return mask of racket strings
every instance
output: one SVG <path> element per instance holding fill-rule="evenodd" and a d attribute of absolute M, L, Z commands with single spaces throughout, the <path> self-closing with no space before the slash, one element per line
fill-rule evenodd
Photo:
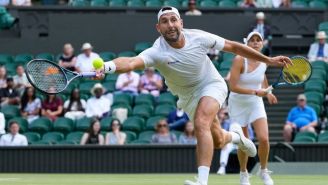
<path fill-rule="evenodd" d="M 59 67 L 48 62 L 40 61 L 32 61 L 27 67 L 27 72 L 33 84 L 39 88 L 41 90 L 50 93 L 56 93 L 61 91 L 65 89 L 67 82 L 66 78 L 62 71 Z"/>
<path fill-rule="evenodd" d="M 301 83 L 309 79 L 311 75 L 311 70 L 312 70 L 311 66 L 307 60 L 302 57 L 294 57 L 293 59 L 292 57 L 293 65 L 288 67 L 287 69 L 286 66 L 283 70 L 283 77 L 286 82 L 293 84 Z"/>

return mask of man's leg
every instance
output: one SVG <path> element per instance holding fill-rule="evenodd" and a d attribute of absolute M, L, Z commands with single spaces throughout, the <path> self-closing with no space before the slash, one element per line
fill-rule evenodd
<path fill-rule="evenodd" d="M 292 138 L 292 134 L 293 130 L 292 126 L 289 124 L 285 124 L 283 131 L 283 135 L 284 139 L 286 142 L 290 142 Z"/>

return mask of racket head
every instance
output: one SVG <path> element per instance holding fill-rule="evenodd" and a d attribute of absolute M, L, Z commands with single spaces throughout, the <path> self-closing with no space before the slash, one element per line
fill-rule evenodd
<path fill-rule="evenodd" d="M 57 64 L 45 59 L 36 59 L 29 61 L 26 66 L 26 73 L 28 81 L 30 82 L 33 87 L 42 92 L 48 94 L 57 94 L 61 92 L 66 88 L 68 84 L 68 80 L 65 72 L 64 69 Z"/>
<path fill-rule="evenodd" d="M 292 66 L 285 66 L 282 70 L 282 77 L 285 82 L 286 83 L 290 85 L 299 85 L 304 83 L 308 80 L 309 80 L 312 74 L 312 67 L 310 63 L 305 57 L 299 56 L 295 56 L 290 58 L 292 60 L 293 64 Z"/>

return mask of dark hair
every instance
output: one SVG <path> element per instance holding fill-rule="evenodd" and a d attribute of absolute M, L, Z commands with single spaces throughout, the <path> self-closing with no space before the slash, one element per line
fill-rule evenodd
<path fill-rule="evenodd" d="M 96 136 L 100 134 L 100 130 L 99 129 L 98 133 L 95 134 L 93 129 L 93 125 L 94 126 L 96 122 L 99 122 L 99 120 L 95 118 L 94 117 L 91 121 L 90 125 L 87 131 L 89 135 L 89 139 L 91 136 Z"/>
<path fill-rule="evenodd" d="M 75 90 L 76 90 L 80 91 L 79 90 L 78 88 L 74 88 L 71 92 L 70 94 L 70 98 L 69 103 L 67 110 L 71 110 L 71 108 L 74 102 L 76 101 L 77 103 L 77 109 L 80 111 L 84 111 L 83 106 L 82 108 L 82 104 L 80 98 L 80 92 L 78 98 L 79 99 L 74 99 L 73 96 Z"/>
<path fill-rule="evenodd" d="M 118 121 L 118 124 L 121 128 L 121 123 L 119 119 L 115 118 L 113 118 L 111 122 L 110 127 L 112 127 L 114 121 Z"/>
<path fill-rule="evenodd" d="M 35 89 L 31 87 L 26 87 L 22 96 L 21 101 L 21 111 L 25 111 L 24 110 L 27 105 L 29 100 L 28 97 L 28 90 L 30 89 L 34 90 L 33 91 L 32 99 L 35 100 L 36 98 L 36 96 Z"/>
<path fill-rule="evenodd" d="M 15 124 L 19 125 L 18 122 L 13 120 L 14 121 L 10 121 L 8 125 L 8 129 L 9 128 L 13 125 Z"/>

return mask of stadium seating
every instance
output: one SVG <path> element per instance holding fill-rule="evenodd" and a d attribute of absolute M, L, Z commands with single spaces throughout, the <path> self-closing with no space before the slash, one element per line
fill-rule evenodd
<path fill-rule="evenodd" d="M 165 6 L 172 6 L 178 8 L 181 6 L 180 1 L 176 0 L 165 0 L 163 4 Z"/>
<path fill-rule="evenodd" d="M 204 0 L 200 2 L 200 7 L 212 7 L 210 8 L 217 7 L 218 6 L 217 2 L 212 0 Z"/>
<path fill-rule="evenodd" d="M 117 78 L 118 78 L 118 74 L 111 74 L 109 75 L 110 74 L 106 75 L 104 80 L 107 82 L 116 82 Z"/>
<path fill-rule="evenodd" d="M 149 94 L 142 94 L 138 95 L 135 99 L 134 103 L 136 104 L 134 105 L 139 105 L 144 104 L 148 105 L 153 106 L 155 101 L 153 96 Z"/>
<path fill-rule="evenodd" d="M 105 61 L 114 60 L 112 59 L 116 58 L 116 54 L 112 52 L 102 52 L 98 54 L 100 55 L 99 56 Z M 107 1 L 105 0 L 95 0 L 98 1 Z"/>
<path fill-rule="evenodd" d="M 155 132 L 153 131 L 144 131 L 140 133 L 138 139 L 139 142 L 142 141 L 150 142 L 152 138 L 153 134 L 155 134 Z"/>
<path fill-rule="evenodd" d="M 56 131 L 61 132 L 65 134 L 72 132 L 74 129 L 75 128 L 74 121 L 68 118 L 62 117 L 58 118 L 57 118 L 54 123 L 54 129 L 52 130 Z"/>
<path fill-rule="evenodd" d="M 37 119 L 33 121 L 32 121 L 31 125 L 30 123 L 29 131 L 40 133 L 41 135 L 52 130 L 53 125 L 52 125 L 53 123 L 48 118 L 44 117 L 41 117 Z"/>
<path fill-rule="evenodd" d="M 171 105 L 158 105 L 155 109 L 155 110 L 154 114 L 158 116 L 162 116 L 167 117 L 170 112 L 174 110 L 175 110 L 175 106 Z"/>
<path fill-rule="evenodd" d="M 81 95 L 82 94 L 91 94 L 90 90 L 92 89 L 96 82 L 97 83 L 96 81 L 91 81 L 93 82 L 84 82 L 80 83 L 79 87 Z"/>
<path fill-rule="evenodd" d="M 59 132 L 47 132 L 49 133 L 45 133 L 42 138 L 42 141 L 48 142 L 52 144 L 54 144 L 62 140 L 64 140 L 64 134 Z"/>
<path fill-rule="evenodd" d="M 91 0 L 91 1 L 90 5 L 94 7 L 105 7 L 109 6 L 109 1 L 107 0 Z"/>
<path fill-rule="evenodd" d="M 132 95 L 125 93 L 118 93 L 120 94 L 115 94 L 114 96 L 114 100 L 113 105 L 122 105 L 120 104 L 131 106 L 133 101 L 133 99 Z"/>
<path fill-rule="evenodd" d="M 128 110 L 128 116 L 132 115 L 132 109 L 130 105 L 123 104 L 119 104 L 117 105 L 113 105 L 111 108 L 112 112 L 113 111 L 118 108 L 124 108 Z"/>
<path fill-rule="evenodd" d="M 127 6 L 130 7 L 144 7 L 145 6 L 143 0 L 130 0 L 128 1 L 127 2 Z"/>
<path fill-rule="evenodd" d="M 0 110 L 1 110 L 1 111 L 4 115 L 6 120 L 8 120 L 12 118 L 20 116 L 20 111 L 18 107 L 19 106 L 11 105 L 6 105 L 2 106 Z"/>
<path fill-rule="evenodd" d="M 145 105 L 136 105 L 133 109 L 133 114 L 134 116 L 138 116 L 143 118 L 146 119 L 150 117 L 151 115 L 152 117 L 153 111 L 153 106 L 148 105 L 144 104 Z"/>
<path fill-rule="evenodd" d="M 323 9 L 327 7 L 327 6 L 324 1 L 316 0 L 312 1 L 309 2 L 309 7 L 312 8 L 322 8 Z"/>
<path fill-rule="evenodd" d="M 159 120 L 163 119 L 167 119 L 165 117 L 161 116 L 154 116 L 147 119 L 147 120 L 145 129 L 148 130 L 155 130 L 155 127 Z"/>
<path fill-rule="evenodd" d="M 176 100 L 178 99 L 169 92 L 167 92 L 165 93 L 160 94 L 160 96 L 158 98 L 157 103 L 160 104 L 166 104 L 173 105 L 175 106 L 176 104 Z"/>
<path fill-rule="evenodd" d="M 111 123 L 113 118 L 111 117 L 107 117 L 103 118 L 100 122 L 101 126 L 101 130 L 104 131 L 111 131 Z"/>
<path fill-rule="evenodd" d="M 90 1 L 84 0 L 73 0 L 71 3 L 72 6 L 77 7 L 81 7 L 90 6 Z"/>
<path fill-rule="evenodd" d="M 157 8 L 162 7 L 162 1 L 160 0 L 147 0 L 145 4 L 146 7 L 154 7 L 152 8 L 159 7 Z"/>
<path fill-rule="evenodd" d="M 318 138 L 318 142 L 321 143 L 328 143 L 328 132 L 326 132 L 328 131 L 324 132 L 320 134 L 319 134 Z"/>
<path fill-rule="evenodd" d="M 11 28 L 14 24 L 16 20 L 12 15 L 7 12 L 5 7 L 1 6 L 0 7 L 0 29 L 7 29 Z"/>
<path fill-rule="evenodd" d="M 126 6 L 126 4 L 125 0 L 110 0 L 109 5 L 111 7 L 122 7 Z"/>
<path fill-rule="evenodd" d="M 87 130 L 89 127 L 91 123 L 92 119 L 92 118 L 85 117 L 83 118 L 82 118 L 76 121 L 76 130 L 79 131 L 87 131 Z"/>
<path fill-rule="evenodd" d="M 49 53 L 41 53 L 35 56 L 37 57 L 34 58 L 39 59 L 45 59 L 50 61 L 54 61 L 54 57 L 53 54 Z"/>
<path fill-rule="evenodd" d="M 29 54 L 18 54 L 20 55 L 16 55 L 14 59 L 14 61 L 16 64 L 20 64 L 24 65 L 29 61 L 33 59 L 33 55 Z"/>
<path fill-rule="evenodd" d="M 131 131 L 124 131 L 124 132 L 126 135 L 126 139 L 125 143 L 130 143 L 135 140 L 137 139 L 137 134 Z"/>
<path fill-rule="evenodd" d="M 132 51 L 122 51 L 124 52 L 120 52 L 118 55 L 118 57 L 132 57 L 136 56 L 136 53 Z"/>
<path fill-rule="evenodd" d="M 9 63 L 13 61 L 13 59 L 11 55 L 5 54 L 0 54 L 0 65 L 6 65 L 4 64 Z"/>
<path fill-rule="evenodd" d="M 305 90 L 306 92 L 313 91 L 323 93 L 327 92 L 326 91 L 326 85 L 325 81 L 312 80 L 305 83 Z"/>
<path fill-rule="evenodd" d="M 146 49 L 150 48 L 152 45 L 152 43 L 148 42 L 140 42 L 136 44 L 134 50 L 137 54 L 138 54 L 145 50 Z M 157 5 L 155 4 L 161 1 L 151 0 L 146 2 L 150 2 L 153 1 L 154 5 Z"/>
<path fill-rule="evenodd" d="M 20 127 L 20 133 L 24 133 L 28 131 L 28 121 L 22 117 L 15 117 L 11 119 L 7 122 L 9 123 L 13 121 L 17 122 Z"/>
<path fill-rule="evenodd" d="M 107 92 L 114 92 L 116 89 L 116 83 L 114 82 L 109 82 L 111 81 L 107 82 L 106 81 L 101 83 L 105 88 L 106 88 Z"/>
<path fill-rule="evenodd" d="M 70 141 L 78 143 L 80 143 L 80 141 L 83 135 L 83 132 L 77 131 L 76 132 L 72 132 L 67 135 L 66 137 L 66 141 Z"/>
<path fill-rule="evenodd" d="M 32 142 L 36 142 L 42 139 L 41 138 L 41 137 L 39 133 L 33 132 L 27 132 L 23 134 L 25 135 L 27 139 L 29 144 L 34 143 Z"/>
<path fill-rule="evenodd" d="M 230 70 L 230 69 L 232 65 L 232 61 L 223 61 L 220 66 L 220 70 Z"/>
<path fill-rule="evenodd" d="M 234 8 L 238 6 L 232 1 L 228 0 L 227 0 L 223 0 L 219 2 L 219 7 L 230 8 Z"/>
<path fill-rule="evenodd" d="M 296 1 L 292 1 L 291 6 L 293 8 L 304 8 L 308 7 L 308 5 L 305 1 L 297 0 Z"/>
<path fill-rule="evenodd" d="M 144 119 L 140 117 L 136 116 L 131 116 L 133 117 L 129 117 L 124 121 L 123 126 L 123 130 L 126 131 L 132 131 L 136 133 L 138 133 L 142 131 L 144 126 Z"/>

